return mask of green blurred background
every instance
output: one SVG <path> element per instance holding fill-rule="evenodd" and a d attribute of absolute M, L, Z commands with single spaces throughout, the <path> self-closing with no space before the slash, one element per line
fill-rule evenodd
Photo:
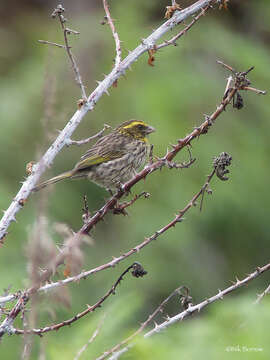
<path fill-rule="evenodd" d="M 105 321 L 96 340 L 80 359 L 93 359 L 128 335 L 177 287 L 184 284 L 190 288 L 194 303 L 215 294 L 219 288 L 228 287 L 236 275 L 240 278 L 269 261 L 269 186 L 269 97 L 244 92 L 244 108 L 240 111 L 228 107 L 208 134 L 193 142 L 192 154 L 198 159 L 190 169 L 181 171 L 165 169 L 152 175 L 135 186 L 132 193 L 147 191 L 152 197 L 138 201 L 130 208 L 128 217 L 108 215 L 104 222 L 98 224 L 93 233 L 94 245 L 83 247 L 84 258 L 83 269 L 89 269 L 104 263 L 135 246 L 173 218 L 176 211 L 182 208 L 200 188 L 211 170 L 212 158 L 225 150 L 234 157 L 229 181 L 223 183 L 215 178 L 212 184 L 213 196 L 205 196 L 203 212 L 194 207 L 185 217 L 185 221 L 134 256 L 115 267 L 66 288 L 64 299 L 59 301 L 59 293 L 42 299 L 37 308 L 36 327 L 63 320 L 84 309 L 86 303 L 93 304 L 106 292 L 124 269 L 134 261 L 142 262 L 149 274 L 142 279 L 128 278 L 119 287 L 115 296 L 110 298 L 101 309 L 59 332 L 46 334 L 42 339 L 34 338 L 30 359 L 73 359 L 77 352 L 88 340 L 106 312 Z M 130 118 L 143 119 L 157 129 L 151 138 L 156 156 L 163 155 L 168 146 L 200 124 L 204 114 L 211 113 L 222 98 L 228 73 L 215 62 L 219 59 L 242 71 L 253 65 L 255 69 L 249 77 L 255 87 L 268 90 L 270 86 L 269 62 L 270 58 L 270 4 L 268 0 L 231 0 L 228 11 L 210 11 L 179 42 L 179 46 L 165 48 L 157 53 L 154 67 L 147 66 L 147 55 L 142 56 L 119 82 L 117 87 L 101 98 L 94 111 L 86 116 L 72 138 L 79 139 L 95 133 L 106 123 L 113 127 Z M 0 135 L 1 172 L 0 181 L 0 209 L 6 209 L 19 189 L 28 162 L 39 158 L 76 110 L 76 102 L 81 95 L 64 50 L 37 43 L 38 38 L 63 43 L 59 23 L 49 17 L 57 3 L 53 1 L 11 1 L 1 1 L 0 106 L 1 129 Z M 270 300 L 265 297 L 260 305 L 254 305 L 256 294 L 262 292 L 268 284 L 269 275 L 265 274 L 245 288 L 240 289 L 187 321 L 139 344 L 122 359 L 217 359 L 270 359 L 268 331 L 270 316 Z M 10 234 L 0 252 L 1 292 L 10 285 L 13 292 L 30 284 L 28 258 L 34 244 L 40 243 L 42 252 L 51 241 L 60 246 L 63 240 L 55 231 L 55 223 L 65 223 L 75 231 L 81 227 L 82 196 L 86 193 L 91 211 L 97 210 L 108 196 L 106 191 L 87 181 L 67 181 L 41 193 L 34 194 L 17 217 L 18 222 L 10 227 Z M 76 56 L 88 93 L 94 89 L 97 81 L 110 72 L 114 55 L 114 44 L 109 27 L 100 25 L 104 15 L 101 1 L 62 1 L 69 22 L 67 26 L 80 31 L 80 37 L 71 38 L 73 52 Z M 111 1 L 111 11 L 121 39 L 124 56 L 163 22 L 164 9 L 168 2 L 150 0 L 124 1 Z M 44 174 L 44 179 L 71 168 L 88 146 L 65 148 L 57 157 L 51 169 Z M 1 359 L 19 359 L 23 350 L 23 339 L 17 336 L 6 336 L 1 344 Z M 47 222 L 42 231 L 33 231 L 38 213 L 46 216 Z M 179 301 L 173 301 L 164 310 L 171 315 L 179 312 Z M 260 351 L 229 351 L 230 346 L 264 349 Z M 63 267 L 53 279 L 63 278 Z M 177 159 L 188 159 L 185 150 Z M 184 7 L 194 1 L 180 1 Z M 31 250 L 27 245 L 33 236 Z M 22 326 L 19 318 L 15 325 Z"/>

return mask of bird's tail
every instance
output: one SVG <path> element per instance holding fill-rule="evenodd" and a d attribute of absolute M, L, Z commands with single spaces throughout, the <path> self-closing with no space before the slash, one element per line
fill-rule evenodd
<path fill-rule="evenodd" d="M 76 176 L 73 170 L 71 170 L 63 173 L 48 180 L 41 183 L 34 187 L 32 191 L 36 192 L 51 184 L 53 184 L 62 180 L 73 177 L 73 176 L 76 177 Z"/>

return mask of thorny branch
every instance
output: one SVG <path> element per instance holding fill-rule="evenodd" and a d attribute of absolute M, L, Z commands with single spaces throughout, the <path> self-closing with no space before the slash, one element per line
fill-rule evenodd
<path fill-rule="evenodd" d="M 64 326 L 70 325 L 81 318 L 89 313 L 94 311 L 101 306 L 104 301 L 111 295 L 114 295 L 117 287 L 123 279 L 126 274 L 131 270 L 132 275 L 137 278 L 145 276 L 147 273 L 139 262 L 135 262 L 125 270 L 119 277 L 112 287 L 98 302 L 91 306 L 87 304 L 87 308 L 82 312 L 77 314 L 69 319 L 53 325 L 47 326 L 43 328 L 37 329 L 31 329 L 27 330 L 17 329 L 13 328 L 11 331 L 12 333 L 21 335 L 22 334 L 33 334 L 40 335 L 46 332 L 58 330 Z M 13 320 L 9 323 L 10 329 L 12 326 Z M 3 334 L 0 326 L 0 338 Z M 26 302 L 24 302 L 25 307 Z M 7 315 L 7 320 L 9 317 Z M 11 319 L 14 320 L 14 318 Z"/>
<path fill-rule="evenodd" d="M 205 15 L 207 11 L 211 8 L 211 5 L 209 4 L 204 8 L 202 8 L 201 12 L 196 16 L 193 19 L 186 27 L 170 39 L 168 40 L 166 40 L 162 43 L 154 47 L 156 51 L 167 46 L 172 45 L 177 46 L 177 45 L 176 41 L 188 32 L 192 27 L 200 18 L 201 17 Z"/>
<path fill-rule="evenodd" d="M 45 40 L 38 40 L 38 42 L 44 44 L 51 45 L 61 48 L 66 49 L 66 46 L 53 42 Z"/>
<path fill-rule="evenodd" d="M 90 219 L 74 237 L 73 242 L 77 247 L 81 240 L 82 236 L 90 230 L 108 211 L 114 207 L 118 199 L 122 197 L 125 192 L 129 191 L 133 185 L 155 170 L 164 166 L 173 159 L 176 154 L 183 148 L 189 145 L 192 140 L 201 135 L 207 133 L 208 129 L 231 101 L 243 86 L 249 86 L 250 83 L 246 76 L 248 72 L 238 72 L 234 78 L 234 86 L 228 89 L 221 103 L 216 110 L 211 116 L 207 116 L 205 120 L 200 127 L 194 129 L 192 133 L 188 135 L 183 139 L 178 140 L 178 144 L 173 146 L 173 149 L 166 154 L 163 158 L 146 166 L 143 170 L 127 183 L 123 185 L 121 189 L 105 204 L 103 208 L 92 217 Z M 225 168 L 225 166 L 219 174 L 218 168 L 214 164 L 214 169 L 208 177 L 206 182 L 199 192 L 191 200 L 184 209 L 179 212 L 173 220 L 150 237 L 145 239 L 142 243 L 125 254 L 108 263 L 88 272 L 88 274 L 103 270 L 114 265 L 127 257 L 138 251 L 170 228 L 175 226 L 175 224 L 181 221 L 183 216 L 190 208 L 196 204 L 196 200 L 201 196 L 203 196 L 211 180 L 215 173 L 221 178 L 227 172 L 222 172 Z M 39 290 L 38 286 L 34 286 L 27 291 L 24 295 L 24 302 L 20 296 L 15 306 L 10 313 L 2 323 L 0 327 L 0 336 L 9 331 L 12 324 L 17 315 L 22 311 L 24 304 L 28 301 L 28 297 Z M 44 272 L 40 279 L 40 284 L 49 279 L 55 270 L 59 265 L 64 263 L 66 256 L 65 252 L 61 252 L 55 259 L 53 265 Z M 73 318 L 67 321 L 74 321 Z M 64 284 L 63 280 L 60 284 Z M 59 324 L 56 326 L 64 326 Z"/>
<path fill-rule="evenodd" d="M 153 48 L 157 41 L 166 33 L 181 23 L 190 16 L 196 13 L 210 4 L 216 4 L 218 0 L 199 0 L 190 6 L 180 11 L 175 11 L 172 17 L 159 27 L 138 46 L 124 59 L 121 62 L 117 68 L 113 68 L 110 74 L 107 75 L 103 81 L 99 82 L 97 87 L 88 97 L 87 102 L 84 102 L 75 113 L 50 147 L 37 164 L 33 166 L 32 172 L 24 182 L 21 188 L 11 203 L 9 207 L 5 212 L 0 222 L 0 240 L 2 244 L 7 234 L 7 230 L 11 223 L 16 220 L 15 216 L 22 208 L 45 169 L 51 165 L 54 159 L 64 146 L 82 120 L 89 110 L 93 110 L 97 102 L 104 93 L 108 93 L 108 89 L 119 79 L 142 54 Z"/>
<path fill-rule="evenodd" d="M 114 266 L 113 262 L 117 263 L 136 252 L 137 252 L 152 241 L 156 239 L 170 228 L 175 226 L 177 223 L 182 221 L 183 216 L 192 206 L 196 205 L 196 201 L 204 192 L 216 172 L 218 167 L 214 163 L 214 169 L 208 177 L 206 182 L 201 189 L 191 200 L 184 209 L 180 211 L 172 221 L 158 231 L 155 232 L 151 237 L 147 238 L 139 245 L 120 257 L 113 260 L 112 262 L 95 269 L 95 272 L 103 270 L 106 268 Z M 113 293 L 116 287 L 120 282 L 123 276 L 132 268 L 134 268 L 132 274 L 137 277 L 145 274 L 143 269 L 141 270 L 139 266 L 136 268 L 136 262 L 121 275 L 113 286 L 101 300 L 91 307 L 90 306 L 84 311 L 69 319 L 63 322 L 40 329 L 26 330 L 30 333 L 41 334 L 48 331 L 57 330 L 63 326 L 68 325 L 84 316 L 90 312 L 94 311 L 107 297 Z M 18 315 L 24 308 L 29 299 L 29 297 L 40 290 L 37 285 L 32 287 L 21 295 L 19 295 L 19 298 L 15 306 L 7 316 L 0 326 L 0 338 L 7 332 L 10 333 L 22 334 L 26 332 L 23 330 L 13 330 L 13 322 Z M 47 269 L 42 275 L 39 282 L 41 283 L 49 279 L 55 268 L 64 262 L 65 256 L 63 252 L 57 256 L 54 266 Z M 75 241 L 80 241 L 80 236 L 75 236 Z M 90 273 L 94 273 L 93 269 Z M 64 284 L 63 280 L 60 284 Z M 78 275 L 76 278 L 79 279 Z"/>
<path fill-rule="evenodd" d="M 244 286 L 259 276 L 266 271 L 270 270 L 270 262 L 264 266 L 260 267 L 257 267 L 255 271 L 250 274 L 242 280 L 236 279 L 235 283 L 229 287 L 223 290 L 219 290 L 217 294 L 207 299 L 196 305 L 191 305 L 184 311 L 172 317 L 163 323 L 158 325 L 153 329 L 144 335 L 145 339 L 146 338 L 162 330 L 178 321 L 180 321 L 189 316 L 195 312 L 199 312 L 205 307 L 214 302 L 218 300 L 222 300 L 224 296 Z"/>
<path fill-rule="evenodd" d="M 234 107 L 239 108 L 243 106 L 241 96 L 239 100 L 239 90 L 247 90 L 255 92 L 258 94 L 265 94 L 266 92 L 249 86 L 250 82 L 246 78 L 247 74 L 251 69 L 243 73 L 235 73 L 235 83 L 233 87 L 227 86 L 223 100 L 223 108 L 217 115 L 211 119 L 212 115 L 206 119 L 199 129 L 198 133 L 191 137 L 189 141 L 184 145 L 179 147 L 181 141 L 186 139 L 179 140 L 179 144 L 174 146 L 172 151 L 168 152 L 164 158 L 158 160 L 150 165 L 154 165 L 161 161 L 162 163 L 153 167 L 149 172 L 129 186 L 125 184 L 119 191 L 121 195 L 119 198 L 134 185 L 138 181 L 157 169 L 167 165 L 170 168 L 180 168 L 180 165 L 172 162 L 173 157 L 185 146 L 189 145 L 191 140 L 207 132 L 208 129 L 216 118 L 233 99 Z M 0 326 L 0 338 L 5 333 L 27 334 L 32 333 L 40 335 L 46 332 L 56 330 L 66 325 L 69 325 L 76 321 L 90 312 L 94 311 L 98 307 L 113 293 L 125 274 L 131 269 L 134 276 L 138 277 L 145 275 L 145 271 L 141 269 L 140 265 L 134 263 L 121 275 L 111 289 L 93 306 L 88 306 L 86 310 L 63 322 L 40 329 L 22 330 L 13 328 L 13 323 L 18 314 L 25 310 L 25 306 L 33 292 L 24 291 L 19 297 L 17 303 Z M 241 281 L 237 279 L 236 283 L 232 286 L 222 291 L 216 295 L 195 306 L 191 305 L 184 311 L 171 318 L 169 318 L 163 323 L 155 326 L 155 328 L 146 334 L 145 338 L 169 326 L 175 322 L 183 319 L 193 313 L 200 310 L 212 302 L 222 298 L 226 294 L 242 286 L 270 268 L 269 263 L 265 267 L 259 268 L 253 273 Z M 191 201 L 176 217 L 173 221 L 161 230 L 156 232 L 152 238 L 145 239 L 149 241 L 142 246 L 144 246 L 164 232 L 182 220 L 183 214 L 196 204 L 196 200 L 201 196 L 202 199 L 214 174 L 223 180 L 228 179 L 224 176 L 228 170 L 218 160 L 214 169 L 208 177 L 206 183 Z M 148 318 L 134 334 L 107 352 L 99 358 L 101 360 L 116 351 L 122 346 L 131 341 L 137 335 L 142 332 L 162 308 L 175 294 L 175 291 L 166 299 L 159 306 Z M 72 63 L 76 76 L 80 75 L 77 67 L 78 75 L 76 71 L 77 66 L 68 44 L 67 35 L 75 32 L 65 27 L 65 23 L 66 19 L 62 18 L 57 14 L 63 28 L 66 46 L 61 45 L 54 43 L 46 42 L 66 49 Z M 172 44 L 190 28 L 205 12 L 209 8 L 209 4 L 185 29 L 169 41 L 164 43 L 165 46 Z M 115 212 L 120 209 L 122 213 L 126 207 L 134 203 L 140 196 L 136 196 L 129 202 L 125 202 L 118 208 L 114 205 L 108 208 Z M 67 138 L 66 145 L 76 144 L 79 145 L 84 144 L 101 135 L 99 133 L 89 138 L 81 141 L 73 141 Z M 119 40 L 119 52 L 117 48 L 117 42 L 115 39 L 116 45 L 116 56 L 115 65 L 121 63 L 121 49 Z M 121 354 L 129 349 L 130 346 L 113 355 L 114 360 Z M 87 99 L 82 82 L 76 78 L 82 88 L 83 98 Z M 269 292 L 270 285 L 259 297 L 257 301 Z M 90 343 L 96 335 L 96 331 L 89 341 Z M 35 287 L 34 292 L 41 290 Z M 161 44 L 156 49 L 161 48 L 163 44 Z M 114 31 L 110 24 L 114 36 Z M 240 75 L 243 76 L 239 81 Z M 179 149 L 175 152 L 177 146 Z M 202 125 L 207 122 L 206 126 Z M 119 56 L 119 63 L 117 60 Z M 55 265 L 58 266 L 60 262 Z"/>
<path fill-rule="evenodd" d="M 138 194 L 137 194 L 129 201 L 124 202 L 120 204 L 118 204 L 114 207 L 113 212 L 115 214 L 119 214 L 128 215 L 127 211 L 125 209 L 130 206 L 139 199 L 139 198 L 144 197 L 145 199 L 150 197 L 150 194 L 144 191 L 142 193 Z"/>
<path fill-rule="evenodd" d="M 159 324 L 156 323 L 154 328 L 146 333 L 144 336 L 145 339 L 155 334 L 156 334 L 177 322 L 181 321 L 193 314 L 197 312 L 198 313 L 205 307 L 214 302 L 218 300 L 222 300 L 224 296 L 225 296 L 241 287 L 243 287 L 266 271 L 270 270 L 270 263 L 269 263 L 262 267 L 259 267 L 252 273 L 242 280 L 236 279 L 235 283 L 229 287 L 223 290 L 219 290 L 217 294 L 204 300 L 204 301 L 195 305 L 189 303 L 188 307 L 183 311 L 172 317 L 167 316 L 166 320 L 163 323 Z M 136 344 L 132 343 L 118 351 L 114 352 L 112 356 L 108 360 L 115 360 L 119 358 L 123 354 Z M 97 359 L 100 360 L 105 358 L 108 356 L 105 356 Z M 119 345 L 121 346 L 121 342 Z"/>
<path fill-rule="evenodd" d="M 175 296 L 177 295 L 181 295 L 180 291 L 184 288 L 186 288 L 185 286 L 181 286 L 176 289 L 164 300 L 161 303 L 155 310 L 152 314 L 148 316 L 147 320 L 143 323 L 141 325 L 134 333 L 124 340 L 109 350 L 104 352 L 101 356 L 96 359 L 97 360 L 103 360 L 111 354 L 116 352 L 120 347 L 128 343 L 132 340 L 144 330 L 146 326 L 150 324 L 157 315 L 158 314 L 163 311 L 164 306 Z"/>
<path fill-rule="evenodd" d="M 80 140 L 78 141 L 69 139 L 66 141 L 66 145 L 68 146 L 73 145 L 78 145 L 78 146 L 86 144 L 90 142 L 103 136 L 103 133 L 108 129 L 112 127 L 108 126 L 110 125 L 104 124 L 104 126 L 102 130 L 101 130 L 97 133 L 86 139 Z"/>
<path fill-rule="evenodd" d="M 230 157 L 226 153 L 222 153 L 219 157 L 215 158 L 213 166 L 214 168 L 208 177 L 205 183 L 199 191 L 189 202 L 183 209 L 176 214 L 175 218 L 162 228 L 149 237 L 145 238 L 145 240 L 138 245 L 127 252 L 107 263 L 95 268 L 57 282 L 51 282 L 39 288 L 35 287 L 26 290 L 26 293 L 30 295 L 37 292 L 46 292 L 60 286 L 62 286 L 72 282 L 78 282 L 78 281 L 96 273 L 115 266 L 117 264 L 135 253 L 137 253 L 144 247 L 150 243 L 168 230 L 173 227 L 178 223 L 182 221 L 184 215 L 192 206 L 196 206 L 196 202 L 203 193 L 208 189 L 210 182 L 215 174 L 219 171 L 221 166 L 226 174 L 227 172 L 224 165 L 224 157 Z M 20 298 L 21 293 L 19 291 L 17 294 L 9 295 L 0 298 L 0 304 L 4 304 L 15 299 Z M 52 269 L 48 268 L 43 274 L 40 280 L 40 284 L 46 280 L 48 280 L 52 273 Z M 65 258 L 61 252 L 56 259 L 54 268 L 63 263 Z"/>
<path fill-rule="evenodd" d="M 114 23 L 110 13 L 109 8 L 107 1 L 108 0 L 103 0 L 103 5 L 106 15 L 106 19 L 111 29 L 112 33 L 115 43 L 116 51 L 116 55 L 114 63 L 115 68 L 118 68 L 121 62 L 121 46 L 119 36 L 117 32 L 116 31 Z"/>
<path fill-rule="evenodd" d="M 101 321 L 91 337 L 85 345 L 84 343 L 84 346 L 79 350 L 74 359 L 74 360 L 78 360 L 81 356 L 82 354 L 87 348 L 95 339 L 99 333 L 100 329 L 103 324 L 104 320 L 104 316 L 102 320 L 103 321 Z"/>
<path fill-rule="evenodd" d="M 258 294 L 257 298 L 255 303 L 258 304 L 263 298 L 265 296 L 268 294 L 270 294 L 270 285 L 268 285 L 268 287 L 260 294 Z"/>
<path fill-rule="evenodd" d="M 246 76 L 250 69 L 245 72 L 235 72 L 233 79 L 234 85 L 228 88 L 220 104 L 214 112 L 209 116 L 205 116 L 205 121 L 198 127 L 197 127 L 183 139 L 179 139 L 177 145 L 172 145 L 173 149 L 167 153 L 164 157 L 146 165 L 144 169 L 137 174 L 120 188 L 115 195 L 110 198 L 101 209 L 96 212 L 83 227 L 79 230 L 78 234 L 88 234 L 93 227 L 111 210 L 114 208 L 118 200 L 134 186 L 139 181 L 146 178 L 146 176 L 159 169 L 167 165 L 172 163 L 173 158 L 185 147 L 190 145 L 192 141 L 202 135 L 207 133 L 210 128 L 218 117 L 235 98 L 236 96 L 240 96 L 239 91 L 243 89 L 243 87 L 250 85 L 250 81 Z"/>
<path fill-rule="evenodd" d="M 190 147 L 190 142 L 201 135 L 207 133 L 209 128 L 220 114 L 224 111 L 226 107 L 231 101 L 237 92 L 242 86 L 237 77 L 234 80 L 234 85 L 226 90 L 226 92 L 221 103 L 213 113 L 211 116 L 206 116 L 205 120 L 200 126 L 196 128 L 188 135 L 184 138 L 179 140 L 177 145 L 173 145 L 173 149 L 167 153 L 164 157 L 154 162 L 152 161 L 139 173 L 121 188 L 95 215 L 86 220 L 85 224 L 81 229 L 74 237 L 74 246 L 80 243 L 82 235 L 89 232 L 92 227 L 99 221 L 101 220 L 108 211 L 114 208 L 118 200 L 122 197 L 125 192 L 129 191 L 132 186 L 152 172 L 161 167 L 167 165 L 171 162 L 173 158 L 180 150 L 186 146 Z M 175 225 L 175 219 L 165 227 L 161 229 L 149 238 L 147 238 L 140 244 L 119 257 L 115 258 L 111 261 L 96 268 L 54 283 L 47 284 L 38 288 L 32 289 L 33 292 L 37 291 L 41 292 L 81 279 L 114 266 L 126 258 L 137 252 L 169 228 Z M 44 272 L 40 280 L 40 284 L 41 284 L 48 280 L 58 266 L 64 263 L 65 257 L 65 253 L 61 252 L 54 260 L 53 266 Z M 0 303 L 4 303 L 16 299 L 18 295 L 14 294 L 0 298 Z M 244 72 L 239 75 L 245 83 L 246 76 Z M 202 191 L 202 197 L 207 187 L 207 185 Z"/>
<path fill-rule="evenodd" d="M 79 32 L 68 28 L 66 26 L 67 19 L 65 18 L 63 14 L 66 11 L 60 3 L 54 10 L 50 17 L 54 18 L 57 16 L 60 22 L 63 32 L 64 36 L 65 48 L 72 65 L 73 70 L 75 74 L 75 78 L 81 90 L 82 97 L 86 102 L 87 100 L 87 95 L 86 97 L 85 87 L 83 84 L 79 69 L 76 63 L 74 56 L 71 51 L 71 48 L 68 41 L 68 36 L 71 34 L 79 35 Z"/>

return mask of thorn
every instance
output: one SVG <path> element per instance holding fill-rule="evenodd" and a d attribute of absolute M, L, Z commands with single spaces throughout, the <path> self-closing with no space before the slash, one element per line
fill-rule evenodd
<path fill-rule="evenodd" d="M 222 300 L 223 299 L 223 295 L 221 290 L 219 289 L 218 288 L 218 293 L 220 296 L 218 297 Z"/>
<path fill-rule="evenodd" d="M 10 221 L 12 222 L 16 222 L 17 224 L 17 221 L 14 215 L 10 217 Z"/>
<path fill-rule="evenodd" d="M 155 329 L 157 329 L 159 327 L 157 323 L 154 321 Z"/>
<path fill-rule="evenodd" d="M 105 89 L 104 91 L 109 97 L 110 95 L 108 89 Z"/>

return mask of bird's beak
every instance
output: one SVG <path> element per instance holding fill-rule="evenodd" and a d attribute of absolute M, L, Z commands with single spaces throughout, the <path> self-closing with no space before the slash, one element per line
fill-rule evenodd
<path fill-rule="evenodd" d="M 146 134 L 149 134 L 156 131 L 154 127 L 148 126 L 146 130 Z"/>

